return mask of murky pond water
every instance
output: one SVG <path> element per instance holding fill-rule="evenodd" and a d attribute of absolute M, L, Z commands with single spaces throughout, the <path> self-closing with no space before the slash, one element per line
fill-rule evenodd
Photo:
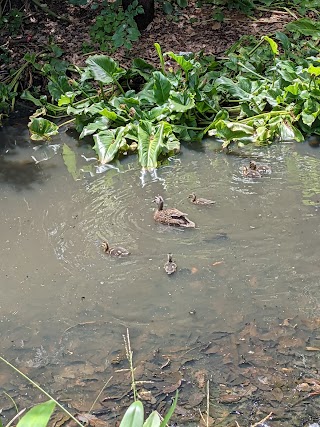
<path fill-rule="evenodd" d="M 189 385 L 187 371 L 188 362 L 199 376 L 193 378 L 202 392 L 206 379 L 231 386 L 226 371 L 237 376 L 225 355 L 233 353 L 232 365 L 239 367 L 239 346 L 245 338 L 248 325 L 257 325 L 248 335 L 265 343 L 267 331 L 275 331 L 277 327 L 290 328 L 290 343 L 283 346 L 281 355 L 292 359 L 278 362 L 282 367 L 302 369 L 297 361 L 304 359 L 304 368 L 319 384 L 320 310 L 319 300 L 320 174 L 320 150 L 305 145 L 291 144 L 275 145 L 269 148 L 249 148 L 241 156 L 220 154 L 214 141 L 207 141 L 199 147 L 184 147 L 180 156 L 171 159 L 154 174 L 141 172 L 133 156 L 102 170 L 97 168 L 90 147 L 78 144 L 72 133 L 55 140 L 51 146 L 37 147 L 30 145 L 26 128 L 20 127 L 1 129 L 0 185 L 1 219 L 0 269 L 1 279 L 0 322 L 2 354 L 61 399 L 71 398 L 76 409 L 87 410 L 105 381 L 118 366 L 127 367 L 126 360 L 122 363 L 123 335 L 129 327 L 135 359 L 165 369 L 166 360 L 173 366 L 170 374 L 186 369 L 183 380 Z M 176 207 L 189 215 L 196 224 L 196 229 L 176 229 L 155 223 L 152 216 L 156 205 L 152 202 L 157 193 L 164 197 L 166 206 Z M 21 381 L 3 365 L 0 372 L 1 386 L 23 403 L 31 393 L 29 385 L 25 386 L 25 398 L 21 397 Z M 250 157 L 272 166 L 272 174 L 257 180 L 243 178 L 240 171 Z M 281 413 L 272 425 L 308 425 L 311 421 L 318 422 L 319 397 L 308 404 L 315 412 L 284 419 Z M 102 239 L 128 248 L 132 254 L 126 259 L 112 259 L 101 250 Z M 187 199 L 190 192 L 217 201 L 213 206 L 195 206 Z M 178 265 L 178 272 L 170 277 L 165 274 L 163 266 L 170 251 Z M 181 379 L 175 378 L 172 385 L 164 384 L 166 395 L 181 386 Z M 278 350 L 279 339 L 289 334 L 275 333 L 269 339 Z M 3 396 L 1 402 L 4 411 L 11 405 Z M 182 351 L 183 355 L 176 361 L 172 354 Z M 188 394 L 187 410 L 194 407 Z M 220 350 L 211 349 L 215 339 Z M 128 378 L 125 393 L 131 389 Z M 303 355 L 307 346 L 314 349 Z M 274 391 L 275 385 L 270 380 L 269 387 Z M 217 391 L 212 386 L 213 400 Z M 231 415 L 233 410 L 228 406 L 227 413 Z M 300 339 L 299 345 L 291 343 Z"/>

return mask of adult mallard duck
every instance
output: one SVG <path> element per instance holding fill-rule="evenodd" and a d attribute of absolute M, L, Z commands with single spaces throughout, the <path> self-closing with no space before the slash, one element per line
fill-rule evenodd
<path fill-rule="evenodd" d="M 195 223 L 188 219 L 186 214 L 182 212 L 175 208 L 171 208 L 163 209 L 164 202 L 163 197 L 159 195 L 155 197 L 154 201 L 157 205 L 157 209 L 154 213 L 154 217 L 155 221 L 168 225 L 175 226 L 194 228 L 195 227 Z"/>
<path fill-rule="evenodd" d="M 128 250 L 120 246 L 110 247 L 107 241 L 103 241 L 101 245 L 105 253 L 109 254 L 111 256 L 118 257 L 127 256 L 131 253 Z"/>
<path fill-rule="evenodd" d="M 167 274 L 170 275 L 176 272 L 177 268 L 177 264 L 173 261 L 172 256 L 173 255 L 169 253 L 168 255 L 168 259 L 166 263 L 164 264 L 164 268 Z"/>
<path fill-rule="evenodd" d="M 251 178 L 260 178 L 261 176 L 261 174 L 256 170 L 249 168 L 251 167 L 244 166 L 242 170 L 242 173 L 244 177 Z"/>
<path fill-rule="evenodd" d="M 192 203 L 200 205 L 208 205 L 215 204 L 215 201 L 210 200 L 208 199 L 202 198 L 198 198 L 195 193 L 193 193 L 189 195 L 188 198 L 190 198 Z"/>
<path fill-rule="evenodd" d="M 249 164 L 249 169 L 256 171 L 260 174 L 270 174 L 271 172 L 271 167 L 267 165 L 257 165 L 255 161 L 251 160 Z"/>

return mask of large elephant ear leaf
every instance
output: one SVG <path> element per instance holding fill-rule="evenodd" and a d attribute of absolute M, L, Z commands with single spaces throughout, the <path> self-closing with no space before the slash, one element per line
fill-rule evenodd
<path fill-rule="evenodd" d="M 32 118 L 28 125 L 30 133 L 30 138 L 35 141 L 39 141 L 48 140 L 54 135 L 58 134 L 58 126 L 52 122 L 46 119 L 42 118 Z"/>
<path fill-rule="evenodd" d="M 167 77 L 164 76 L 161 72 L 157 71 L 156 70 L 153 74 L 154 84 L 153 83 L 154 96 L 155 100 L 158 105 L 162 105 L 163 104 L 168 100 L 170 93 L 171 88 L 171 84 Z"/>
<path fill-rule="evenodd" d="M 160 151 L 163 145 L 164 133 L 164 128 L 163 123 L 154 127 L 150 121 L 141 121 L 138 127 L 138 144 L 139 162 L 142 167 L 149 170 L 157 167 L 157 159 Z"/>
<path fill-rule="evenodd" d="M 105 55 L 95 55 L 88 58 L 86 62 L 93 75 L 95 80 L 102 82 L 104 84 L 111 84 L 118 80 L 118 79 L 127 72 L 123 68 L 119 67 L 116 61 L 109 57 Z"/>
<path fill-rule="evenodd" d="M 93 136 L 95 143 L 94 147 L 93 147 L 97 154 L 101 164 L 105 164 L 111 162 L 114 158 L 120 149 L 123 144 L 125 144 L 124 134 L 126 129 L 125 127 L 121 127 L 116 129 L 109 129 L 98 133 Z"/>

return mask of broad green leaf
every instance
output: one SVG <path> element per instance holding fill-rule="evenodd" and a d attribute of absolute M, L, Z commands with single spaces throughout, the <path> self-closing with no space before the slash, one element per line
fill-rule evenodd
<path fill-rule="evenodd" d="M 188 0 L 177 0 L 177 4 L 178 4 L 180 8 L 184 8 L 188 6 Z"/>
<path fill-rule="evenodd" d="M 248 79 L 243 78 L 238 82 L 234 82 L 230 79 L 226 77 L 222 76 L 216 80 L 216 86 L 217 84 L 219 89 L 221 87 L 226 90 L 230 93 L 230 94 L 238 99 L 243 100 L 249 100 L 251 99 L 253 95 L 252 91 L 252 87 L 251 87 L 253 83 Z"/>
<path fill-rule="evenodd" d="M 180 55 L 177 55 L 172 52 L 168 52 L 167 55 L 169 56 L 177 62 L 186 74 L 192 69 L 193 69 L 194 65 L 193 63 L 185 59 L 184 56 Z"/>
<path fill-rule="evenodd" d="M 100 114 L 105 117 L 109 119 L 110 120 L 111 120 L 115 121 L 118 117 L 118 115 L 114 112 L 110 110 L 109 110 L 106 108 L 102 109 L 104 110 L 99 111 Z"/>
<path fill-rule="evenodd" d="M 58 126 L 52 122 L 46 119 L 42 118 L 32 118 L 28 125 L 31 139 L 35 141 L 48 140 L 54 135 L 58 134 Z"/>
<path fill-rule="evenodd" d="M 189 93 L 186 91 L 182 92 L 171 92 L 170 99 L 169 97 L 168 103 L 169 107 L 172 112 L 183 112 L 187 111 L 195 107 L 194 95 Z"/>
<path fill-rule="evenodd" d="M 271 38 L 267 36 L 264 36 L 263 39 L 268 42 L 271 48 L 273 54 L 275 55 L 279 55 L 278 46 L 276 42 Z"/>
<path fill-rule="evenodd" d="M 109 84 L 113 83 L 126 73 L 126 72 L 123 68 L 119 67 L 117 63 L 111 58 L 105 55 L 95 55 L 88 58 L 86 62 L 93 75 L 95 80 L 102 82 L 104 84 Z"/>
<path fill-rule="evenodd" d="M 59 100 L 60 97 L 67 92 L 71 92 L 74 90 L 73 89 L 68 82 L 68 78 L 64 75 L 63 75 L 61 76 L 60 76 L 56 79 L 49 81 L 48 86 L 48 90 L 50 94 L 55 101 Z"/>
<path fill-rule="evenodd" d="M 41 107 L 43 106 L 43 102 L 42 102 L 38 99 L 33 96 L 29 90 L 24 90 L 20 98 L 31 102 L 35 105 L 39 107 Z"/>
<path fill-rule="evenodd" d="M 71 104 L 73 103 L 76 96 L 76 95 L 80 93 L 78 91 L 76 92 L 67 92 L 61 95 L 59 99 L 58 100 L 58 106 L 62 106 Z"/>
<path fill-rule="evenodd" d="M 248 125 L 235 122 L 229 122 L 221 120 L 216 124 L 215 131 L 216 129 L 216 136 L 220 137 L 229 141 L 252 136 L 255 131 L 253 127 Z"/>
<path fill-rule="evenodd" d="M 280 41 L 285 52 L 289 52 L 291 48 L 291 43 L 287 35 L 282 32 L 276 32 L 275 34 L 277 39 Z"/>
<path fill-rule="evenodd" d="M 205 128 L 203 132 L 205 134 L 212 130 L 213 129 L 215 129 L 216 125 L 220 120 L 227 121 L 229 118 L 229 112 L 228 114 L 227 110 L 220 110 L 216 115 L 213 121 Z M 215 133 L 210 132 L 209 135 L 213 135 Z"/>
<path fill-rule="evenodd" d="M 95 144 L 93 148 L 96 152 L 98 156 L 99 160 L 101 164 L 105 164 L 111 162 L 119 151 L 121 146 L 125 144 L 125 140 L 124 136 L 127 130 L 125 127 L 119 127 L 116 129 L 110 129 L 96 133 L 93 137 Z"/>
<path fill-rule="evenodd" d="M 145 422 L 144 421 L 143 427 L 160 427 L 161 421 L 159 415 L 156 411 L 153 411 L 149 416 Z"/>
<path fill-rule="evenodd" d="M 320 74 L 320 67 L 316 67 L 312 65 L 310 65 L 307 70 L 308 73 L 318 77 Z"/>
<path fill-rule="evenodd" d="M 164 104 L 168 99 L 170 94 L 171 86 L 171 84 L 167 77 L 164 76 L 161 72 L 157 71 L 156 70 L 153 74 L 153 78 L 154 82 L 153 87 L 154 93 L 154 97 L 157 104 L 160 105 Z"/>
<path fill-rule="evenodd" d="M 121 427 L 142 427 L 144 422 L 144 411 L 143 404 L 139 401 L 134 401 L 129 407 L 125 413 L 121 421 L 120 426 Z"/>
<path fill-rule="evenodd" d="M 279 127 L 279 137 L 280 141 L 291 141 L 296 140 L 297 142 L 301 142 L 305 139 L 301 132 L 288 121 L 282 121 L 282 122 Z"/>
<path fill-rule="evenodd" d="M 163 131 L 164 129 L 164 124 L 162 124 L 155 126 L 149 121 L 144 120 L 139 123 L 138 128 L 138 137 L 139 141 L 138 144 L 139 162 L 142 167 L 148 169 L 153 169 L 157 167 L 157 163 L 158 155 L 164 142 L 163 143 L 164 135 Z"/>
<path fill-rule="evenodd" d="M 52 399 L 48 401 L 43 403 L 35 406 L 26 413 L 17 424 L 17 427 L 46 427 L 53 412 L 55 408 L 55 403 Z"/>
<path fill-rule="evenodd" d="M 311 36 L 315 39 L 319 39 L 320 37 L 320 22 L 312 21 L 311 19 L 307 18 L 301 18 L 286 25 L 286 29 L 290 31 L 291 32 L 298 33 L 302 34 L 306 36 Z"/>
<path fill-rule="evenodd" d="M 315 118 L 313 114 L 307 113 L 304 109 L 301 114 L 301 116 L 303 123 L 311 127 L 316 118 Z"/>
<path fill-rule="evenodd" d="M 77 169 L 76 160 L 76 156 L 74 152 L 67 144 L 63 144 L 62 150 L 62 154 L 63 160 L 66 166 L 68 171 L 75 181 L 79 178 L 79 173 Z"/>
<path fill-rule="evenodd" d="M 90 135 L 94 133 L 98 130 L 104 130 L 108 129 L 110 125 L 110 121 L 108 118 L 104 117 L 99 117 L 93 122 L 91 122 L 83 128 L 81 134 L 80 133 L 79 139 L 81 139 L 88 135 Z"/>
<path fill-rule="evenodd" d="M 163 3 L 163 10 L 165 14 L 170 15 L 171 15 L 173 11 L 173 7 L 171 3 L 169 1 L 165 0 Z"/>

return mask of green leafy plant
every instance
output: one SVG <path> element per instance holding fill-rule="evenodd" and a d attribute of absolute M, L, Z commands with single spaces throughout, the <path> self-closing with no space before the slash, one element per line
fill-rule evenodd
<path fill-rule="evenodd" d="M 43 116 L 47 110 L 52 114 L 64 113 L 72 117 L 81 138 L 91 135 L 94 143 L 93 147 L 101 164 L 108 163 L 117 157 L 136 152 L 142 168 L 151 169 L 156 168 L 164 158 L 180 152 L 180 141 L 201 141 L 204 135 L 208 134 L 220 139 L 223 148 L 234 142 L 240 145 L 251 143 L 260 145 L 289 140 L 303 141 L 306 135 L 320 134 L 320 79 L 319 74 L 320 66 L 318 40 L 305 36 L 306 28 L 317 27 L 317 23 L 304 19 L 288 25 L 286 32 L 278 32 L 274 35 L 262 36 L 259 41 L 252 37 L 242 39 L 230 49 L 225 59 L 217 61 L 199 54 L 177 54 L 173 52 L 163 53 L 159 44 L 155 44 L 160 66 L 158 71 L 141 59 L 134 60 L 132 67 L 126 70 L 110 57 L 103 55 L 95 55 L 88 58 L 84 68 L 75 68 L 80 77 L 71 81 L 65 76 L 60 74 L 58 80 L 48 86 L 53 99 L 52 104 L 46 99 L 33 97 L 30 93 L 26 96 L 42 109 Z M 43 123 L 39 132 L 39 123 L 30 124 L 31 135 L 38 140 L 50 138 L 49 123 Z M 176 67 L 167 66 L 167 57 Z M 132 85 L 136 78 L 140 81 L 139 85 Z"/>
<path fill-rule="evenodd" d="M 121 0 L 117 0 L 114 2 L 104 2 L 104 6 L 102 12 L 97 16 L 95 24 L 91 27 L 89 32 L 92 42 L 98 44 L 100 50 L 111 52 L 120 47 L 123 46 L 127 49 L 132 49 L 132 43 L 139 39 L 140 35 L 137 25 L 134 19 L 134 17 L 143 12 L 143 7 L 138 4 L 138 0 L 134 0 L 125 11 L 121 5 Z"/>
<path fill-rule="evenodd" d="M 18 9 L 14 8 L 12 8 L 6 13 L 0 14 L 0 28 L 6 27 L 8 32 L 13 35 L 17 35 L 21 28 L 23 24 L 23 20 L 25 16 L 25 14 Z M 0 12 L 2 10 L 0 5 Z"/>

